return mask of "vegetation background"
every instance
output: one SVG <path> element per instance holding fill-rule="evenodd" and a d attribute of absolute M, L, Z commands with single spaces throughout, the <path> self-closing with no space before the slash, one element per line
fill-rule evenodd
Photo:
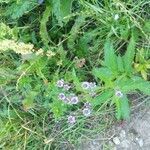
<path fill-rule="evenodd" d="M 0 0 L 0 130 L 0 148 L 6 150 L 15 150 L 24 149 L 29 150 L 46 149 L 72 149 L 78 147 L 78 142 L 85 138 L 91 138 L 97 133 L 103 133 L 115 120 L 129 119 L 130 115 L 130 106 L 132 102 L 129 95 L 138 94 L 141 101 L 145 98 L 150 95 L 149 71 L 150 67 L 150 0 L 37 0 Z M 58 95 L 63 92 L 67 95 L 75 93 L 79 99 L 78 104 L 72 105 L 59 100 Z M 69 91 L 65 91 L 57 86 L 57 82 L 62 79 L 72 87 Z M 87 117 L 83 113 L 85 102 L 91 103 L 91 115 Z M 82 87 L 83 83 L 95 83 L 96 87 L 94 91 Z M 76 118 L 75 123 L 70 125 L 67 120 L 70 115 Z M 117 91 L 121 94 L 117 96 Z"/>

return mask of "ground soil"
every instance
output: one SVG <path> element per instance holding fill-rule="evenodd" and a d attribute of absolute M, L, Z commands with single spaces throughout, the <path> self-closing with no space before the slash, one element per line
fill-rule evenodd
<path fill-rule="evenodd" d="M 142 106 L 139 105 L 134 107 L 133 112 L 131 118 L 131 120 L 127 122 L 117 123 L 110 128 L 108 132 L 110 133 L 105 137 L 101 136 L 102 135 L 97 135 L 97 138 L 85 142 L 81 142 L 81 144 L 80 148 L 77 149 L 80 150 L 150 150 L 150 101 L 149 99 L 146 103 L 146 105 L 142 103 Z"/>

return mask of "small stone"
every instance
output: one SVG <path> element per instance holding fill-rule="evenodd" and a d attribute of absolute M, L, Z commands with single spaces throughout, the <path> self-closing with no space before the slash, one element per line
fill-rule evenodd
<path fill-rule="evenodd" d="M 123 140 L 126 136 L 126 134 L 125 130 L 121 130 L 119 136 L 120 134 L 120 136 Z"/>
<path fill-rule="evenodd" d="M 114 144 L 119 145 L 120 143 L 120 141 L 118 137 L 114 137 L 113 140 Z"/>
<path fill-rule="evenodd" d="M 125 148 L 129 148 L 130 142 L 128 140 L 124 140 L 121 142 L 121 146 Z"/>
<path fill-rule="evenodd" d="M 143 139 L 139 138 L 136 138 L 137 141 L 140 147 L 143 147 L 144 144 Z"/>

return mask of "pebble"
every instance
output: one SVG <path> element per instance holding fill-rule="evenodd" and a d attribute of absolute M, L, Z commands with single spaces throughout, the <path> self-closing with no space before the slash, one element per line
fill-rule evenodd
<path fill-rule="evenodd" d="M 119 136 L 120 134 L 120 138 L 124 139 L 126 137 L 126 133 L 125 130 L 121 130 Z"/>
<path fill-rule="evenodd" d="M 143 139 L 139 138 L 136 138 L 137 141 L 140 147 L 143 147 L 144 144 Z"/>
<path fill-rule="evenodd" d="M 118 137 L 114 137 L 113 140 L 114 144 L 119 145 L 120 143 L 120 141 Z"/>
<path fill-rule="evenodd" d="M 125 148 L 129 148 L 130 142 L 128 140 L 124 140 L 121 142 L 121 146 Z"/>

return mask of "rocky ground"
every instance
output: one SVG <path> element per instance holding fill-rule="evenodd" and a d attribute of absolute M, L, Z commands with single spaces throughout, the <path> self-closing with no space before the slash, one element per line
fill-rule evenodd
<path fill-rule="evenodd" d="M 81 144 L 80 150 L 150 150 L 150 111 L 149 106 L 145 106 L 141 108 L 133 111 L 134 112 L 132 116 L 130 121 L 119 124 L 114 125 L 110 130 L 108 136 L 105 138 L 98 135 L 97 138 L 91 141 L 87 141 Z"/>

